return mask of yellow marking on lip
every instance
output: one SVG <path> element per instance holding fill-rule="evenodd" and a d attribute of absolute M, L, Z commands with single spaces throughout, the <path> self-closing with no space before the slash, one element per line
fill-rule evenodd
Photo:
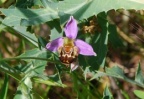
<path fill-rule="evenodd" d="M 63 46 L 69 46 L 73 47 L 74 45 L 74 40 L 66 37 L 64 37 L 64 42 Z"/>

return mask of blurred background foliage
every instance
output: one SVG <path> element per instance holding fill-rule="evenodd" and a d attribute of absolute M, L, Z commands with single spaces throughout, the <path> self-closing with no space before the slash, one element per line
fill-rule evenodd
<path fill-rule="evenodd" d="M 117 10 L 112 10 L 112 7 L 111 10 L 107 9 L 108 11 L 106 14 L 103 12 L 98 15 L 88 15 L 89 17 L 87 19 L 79 21 L 79 31 L 78 38 L 83 39 L 92 45 L 96 51 L 96 53 L 101 53 L 99 57 L 95 61 L 93 57 L 88 58 L 80 55 L 79 58 L 80 64 L 82 67 L 72 73 L 68 70 L 60 66 L 64 65 L 55 65 L 54 62 L 41 63 L 46 65 L 41 68 L 43 69 L 38 69 L 39 75 L 44 70 L 44 75 L 52 75 L 50 82 L 45 82 L 45 80 L 38 80 L 36 76 L 36 78 L 28 78 L 32 76 L 34 77 L 37 75 L 31 73 L 30 76 L 21 76 L 25 78 L 22 78 L 19 82 L 16 77 L 6 75 L 6 73 L 13 75 L 7 71 L 4 71 L 1 67 L 0 76 L 0 85 L 1 93 L 0 95 L 5 95 L 2 92 L 8 93 L 7 94 L 5 99 L 19 98 L 18 93 L 24 85 L 20 82 L 27 82 L 30 88 L 24 90 L 29 90 L 29 96 L 27 97 L 32 97 L 35 99 L 40 99 L 40 97 L 43 99 L 62 99 L 72 99 L 76 98 L 81 99 L 111 99 L 113 96 L 113 99 L 137 99 L 137 96 L 141 96 L 142 94 L 135 91 L 135 95 L 133 90 L 143 90 L 144 86 L 134 82 L 132 80 L 136 80 L 135 76 L 140 77 L 143 76 L 144 70 L 144 51 L 143 47 L 144 39 L 144 10 L 125 10 L 121 9 Z M 63 17 L 60 17 L 60 21 L 56 16 L 55 19 L 47 21 L 41 24 L 37 24 L 29 25 L 26 29 L 17 27 L 16 29 L 13 25 L 1 24 L 0 29 L 0 59 L 11 58 L 18 56 L 23 57 L 32 52 L 26 52 L 34 48 L 33 53 L 38 53 L 36 47 L 40 48 L 44 47 L 46 43 L 62 35 L 63 22 Z M 54 9 L 56 5 L 54 5 L 46 0 L 0 0 L 0 7 L 5 9 L 17 7 L 27 9 L 40 9 L 47 5 L 46 4 Z M 30 59 L 26 60 L 16 59 L 12 59 L 8 61 L 2 61 L 0 65 L 5 64 L 4 66 L 9 66 L 13 68 L 7 68 L 11 70 L 19 70 L 19 67 L 23 68 L 22 66 L 30 68 L 31 65 L 27 64 Z M 32 43 L 36 41 L 31 41 L 23 34 L 29 33 L 30 37 L 34 39 L 33 34 L 36 38 L 37 44 Z M 7 17 L 1 12 L 0 20 L 3 24 L 3 19 Z M 106 41 L 105 35 L 108 35 L 106 32 L 105 31 L 109 30 L 109 37 L 108 41 Z M 99 45 L 102 43 L 95 43 L 98 38 L 98 42 L 105 42 L 108 45 Z M 37 76 L 47 80 L 42 74 Z M 42 52 L 35 57 L 40 57 L 44 54 Z M 79 14 L 74 12 L 74 15 L 77 19 Z M 100 71 L 93 75 L 94 71 L 91 70 L 97 70 Z M 113 73 L 108 73 L 112 71 L 107 69 L 112 67 Z M 35 60 L 37 65 L 41 60 Z M 50 56 L 45 56 L 51 60 L 51 53 Z M 34 95 L 35 96 L 31 96 L 31 90 Z M 89 64 L 82 60 L 87 60 Z M 33 81 L 38 83 L 31 84 Z M 79 11 L 85 10 L 85 7 Z M 64 17 L 67 17 L 67 14 L 64 14 Z M 102 39 L 99 41 L 99 35 Z M 103 74 L 106 70 L 107 74 Z M 22 23 L 26 26 L 28 24 Z M 58 0 L 52 0 L 56 2 Z M 105 33 L 107 34 L 99 34 L 101 33 Z M 102 60 L 99 60 L 101 56 Z M 104 64 L 105 60 L 107 62 Z M 143 78 L 141 78 L 143 83 Z M 2 89 L 7 89 L 5 91 Z M 55 31 L 59 31 L 55 33 Z M 139 72 L 141 75 L 139 76 Z M 116 78 L 112 78 L 116 76 Z M 122 79 L 115 79 L 120 78 Z M 26 98 L 31 99 L 33 98 Z M 33 88 L 33 90 L 30 89 Z"/>

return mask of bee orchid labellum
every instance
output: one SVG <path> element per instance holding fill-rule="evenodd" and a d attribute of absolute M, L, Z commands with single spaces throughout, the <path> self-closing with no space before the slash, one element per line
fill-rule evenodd
<path fill-rule="evenodd" d="M 65 37 L 64 40 L 64 45 L 58 48 L 59 57 L 60 61 L 66 65 L 68 65 L 76 61 L 77 61 L 77 56 L 78 58 L 79 51 L 78 47 L 74 45 L 73 41 L 70 39 Z"/>
<path fill-rule="evenodd" d="M 78 31 L 77 23 L 75 19 L 71 16 L 66 25 L 64 29 L 64 30 L 66 37 L 60 37 L 50 42 L 46 45 L 46 49 L 47 49 L 54 52 L 55 51 L 57 51 L 59 54 L 59 58 L 61 62 L 67 66 L 71 66 L 70 67 L 72 71 L 76 69 L 79 65 L 78 64 L 78 59 L 77 59 L 79 54 L 81 54 L 87 56 L 96 56 L 96 54 L 93 49 L 92 46 L 85 42 L 79 39 L 76 39 Z"/>

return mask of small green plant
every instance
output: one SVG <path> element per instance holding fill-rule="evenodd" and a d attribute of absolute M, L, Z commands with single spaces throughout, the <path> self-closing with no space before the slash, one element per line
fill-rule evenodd
<path fill-rule="evenodd" d="M 118 89 L 123 90 L 120 80 L 127 82 L 140 88 L 144 88 L 144 78 L 142 69 L 138 59 L 139 64 L 136 69 L 135 77 L 129 77 L 125 76 L 124 65 L 122 69 L 119 65 L 110 65 L 109 61 L 113 58 L 108 54 L 112 52 L 111 48 L 116 50 L 115 54 L 121 54 L 122 50 L 123 52 L 121 56 L 131 54 L 126 52 L 126 50 L 129 44 L 138 46 L 134 49 L 141 49 L 138 51 L 143 51 L 143 45 L 131 39 L 120 31 L 119 32 L 118 24 L 111 24 L 115 22 L 111 19 L 117 15 L 111 16 L 112 11 L 116 12 L 120 12 L 124 13 L 123 11 L 139 10 L 140 11 L 144 9 L 144 3 L 139 1 L 129 0 L 67 0 L 17 0 L 10 3 L 4 1 L 0 3 L 1 7 L 0 9 L 1 13 L 0 36 L 1 34 L 0 53 L 1 54 L 0 61 L 0 73 L 4 76 L 0 81 L 0 99 L 45 99 L 49 98 L 58 99 L 68 99 L 66 98 L 75 99 L 75 98 L 82 99 L 115 99 L 114 91 L 111 91 L 113 86 L 112 81 L 107 80 L 101 81 L 106 78 L 110 77 L 118 88 Z M 135 90 L 134 93 L 137 97 L 141 98 L 144 97 L 141 91 Z M 12 78 L 16 84 L 17 89 L 10 84 Z M 45 30 L 45 25 L 47 30 L 43 36 L 41 30 Z M 127 94 L 120 97 L 130 99 Z M 64 93 L 60 93 L 58 88 L 62 88 L 63 92 Z M 139 17 L 139 19 L 143 20 L 143 16 Z M 12 94 L 9 90 L 15 91 Z M 15 40 L 17 42 L 11 42 L 11 40 Z M 64 81 L 71 82 L 68 84 Z M 71 90 L 67 90 L 67 88 L 71 88 Z M 4 53 L 9 53 L 8 55 Z M 122 91 L 119 92 L 122 94 Z M 103 86 L 100 84 L 104 84 Z M 18 46 L 15 48 L 13 47 Z"/>

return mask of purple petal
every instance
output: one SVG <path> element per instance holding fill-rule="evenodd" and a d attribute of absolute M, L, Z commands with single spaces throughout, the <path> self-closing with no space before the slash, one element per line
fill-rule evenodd
<path fill-rule="evenodd" d="M 72 17 L 74 16 L 70 16 L 70 18 L 67 23 L 64 29 L 66 37 L 70 38 L 71 39 L 75 39 L 77 37 L 78 29 L 76 20 Z"/>
<path fill-rule="evenodd" d="M 47 49 L 51 51 L 57 51 L 58 47 L 63 46 L 63 37 L 59 37 L 61 38 L 58 38 L 48 43 L 47 42 L 46 49 Z"/>
<path fill-rule="evenodd" d="M 93 49 L 92 46 L 85 42 L 81 40 L 77 39 L 75 40 L 75 44 L 79 49 L 80 50 L 79 53 L 83 55 L 90 56 L 96 56 L 96 54 Z"/>

